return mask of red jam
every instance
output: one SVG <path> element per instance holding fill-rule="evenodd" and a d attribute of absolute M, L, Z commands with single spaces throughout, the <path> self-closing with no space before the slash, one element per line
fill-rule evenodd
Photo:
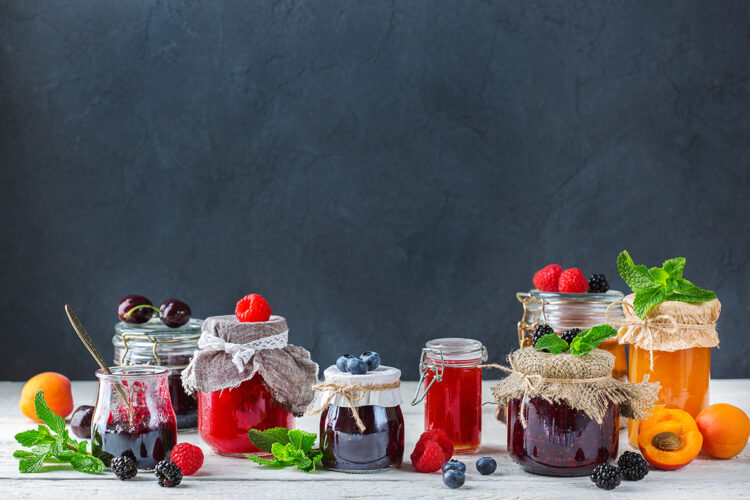
<path fill-rule="evenodd" d="M 261 452 L 249 442 L 248 432 L 251 429 L 263 430 L 276 427 L 294 428 L 295 420 L 293 415 L 273 401 L 271 394 L 264 386 L 262 377 L 257 373 L 254 377 L 242 383 L 237 388 L 209 393 L 198 392 L 198 430 L 201 438 L 219 454 L 230 455 L 240 455 Z"/>
<path fill-rule="evenodd" d="M 446 361 L 442 381 L 434 383 L 426 395 L 425 410 L 425 429 L 439 428 L 444 430 L 452 440 L 457 454 L 472 453 L 478 449 L 481 441 L 481 393 L 482 373 L 480 367 L 450 367 Z M 429 372 L 424 383 L 429 384 L 434 376 L 434 372 Z"/>
<path fill-rule="evenodd" d="M 616 457 L 618 449 L 619 435 L 619 410 L 617 405 L 611 403 L 601 424 L 587 416 L 583 411 L 575 410 L 563 403 L 551 403 L 539 397 L 528 399 L 525 407 L 527 424 L 525 429 L 520 422 L 520 399 L 511 400 L 508 405 L 507 438 L 507 448 L 513 460 L 520 464 L 525 471 L 538 474 L 554 476 L 581 476 L 590 474 L 596 466 Z"/>

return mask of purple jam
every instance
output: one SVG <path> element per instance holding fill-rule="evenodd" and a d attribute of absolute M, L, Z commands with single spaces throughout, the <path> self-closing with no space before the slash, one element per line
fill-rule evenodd
<path fill-rule="evenodd" d="M 169 376 L 168 381 L 171 402 L 176 416 L 178 429 L 193 429 L 197 428 L 197 398 L 192 395 L 188 395 L 183 388 L 181 377 L 181 370 L 173 370 Z M 190 356 L 168 356 L 165 362 L 171 365 L 179 365 L 188 364 L 191 358 Z"/>
<path fill-rule="evenodd" d="M 513 460 L 520 464 L 525 471 L 537 474 L 555 476 L 580 476 L 589 475 L 596 466 L 616 457 L 619 443 L 619 407 L 611 403 L 601 424 L 587 416 L 583 411 L 575 410 L 563 403 L 551 403 L 541 398 L 530 398 L 525 406 L 527 426 L 523 427 L 520 420 L 520 399 L 511 400 L 508 405 L 507 436 L 507 448 Z"/>
<path fill-rule="evenodd" d="M 360 418 L 365 426 L 365 431 L 360 431 L 354 418 L 351 408 L 330 405 L 322 412 L 320 424 L 320 447 L 323 454 L 322 465 L 328 469 L 349 472 L 369 472 L 401 467 L 404 450 L 404 420 L 400 407 L 361 406 L 357 408 Z"/>
<path fill-rule="evenodd" d="M 170 422 L 165 422 L 153 427 L 141 427 L 134 430 L 125 430 L 118 425 L 113 428 L 108 427 L 103 429 L 99 425 L 94 425 L 92 435 L 92 449 L 95 456 L 99 456 L 103 452 L 114 457 L 119 456 L 126 452 L 130 451 L 135 457 L 138 469 L 153 469 L 159 461 L 166 459 L 177 441 L 177 429 L 174 421 Z"/>

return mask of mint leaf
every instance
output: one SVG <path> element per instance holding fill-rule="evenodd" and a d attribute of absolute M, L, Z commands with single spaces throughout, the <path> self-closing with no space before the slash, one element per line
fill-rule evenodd
<path fill-rule="evenodd" d="M 292 464 L 296 458 L 294 452 L 295 451 L 290 444 L 283 445 L 277 442 L 272 444 L 271 452 L 276 458 L 285 463 Z"/>
<path fill-rule="evenodd" d="M 312 460 L 308 458 L 307 459 L 306 455 L 295 460 L 295 465 L 300 469 L 304 471 L 306 469 L 310 468 L 313 464 Z"/>
<path fill-rule="evenodd" d="M 298 449 L 302 450 L 304 454 L 308 454 L 314 445 L 317 438 L 317 435 L 313 433 L 310 433 L 297 429 L 293 430 L 290 430 L 288 434 L 290 442 Z"/>
<path fill-rule="evenodd" d="M 30 447 L 34 446 L 38 444 L 50 443 L 55 440 L 48 434 L 42 433 L 37 430 L 29 430 L 16 434 L 15 437 L 16 441 L 22 445 L 26 447 Z"/>
<path fill-rule="evenodd" d="M 49 408 L 44 399 L 43 391 L 39 390 L 35 396 L 35 409 L 37 417 L 41 420 L 54 432 L 61 435 L 65 430 L 65 422 L 63 418 L 55 413 Z"/>
<path fill-rule="evenodd" d="M 279 443 L 285 445 L 289 443 L 289 436 L 288 438 L 289 429 L 281 427 L 279 427 L 260 431 L 261 430 L 252 429 L 248 432 L 249 438 L 252 444 L 261 451 L 270 452 L 272 451 L 272 445 L 275 443 Z"/>
<path fill-rule="evenodd" d="M 106 468 L 104 463 L 97 458 L 87 454 L 79 453 L 74 453 L 70 460 L 71 465 L 76 471 L 94 474 L 99 474 Z"/>
<path fill-rule="evenodd" d="M 570 353 L 576 356 L 582 356 L 587 354 L 593 349 L 598 347 L 603 341 L 616 335 L 618 331 L 609 325 L 600 325 L 588 329 L 582 332 L 576 337 L 572 341 L 570 345 Z"/>
<path fill-rule="evenodd" d="M 32 473 L 37 471 L 42 467 L 47 456 L 46 454 L 41 454 L 39 455 L 33 455 L 21 458 L 19 461 L 19 472 L 24 473 Z"/>
<path fill-rule="evenodd" d="M 654 267 L 649 269 L 649 275 L 654 282 L 661 285 L 667 285 L 667 280 L 670 276 L 666 271 L 661 268 Z"/>
<path fill-rule="evenodd" d="M 619 273 L 628 286 L 635 292 L 636 292 L 654 285 L 654 283 L 648 270 L 645 265 L 635 265 L 632 259 L 625 249 L 619 255 L 617 259 L 617 265 Z"/>
<path fill-rule="evenodd" d="M 662 267 L 667 274 L 672 278 L 682 278 L 683 274 L 683 271 L 686 261 L 685 257 L 678 257 L 667 260 L 663 263 Z"/>
<path fill-rule="evenodd" d="M 645 290 L 637 292 L 633 300 L 633 307 L 638 317 L 643 319 L 649 310 L 660 303 L 666 300 L 670 290 L 664 285 L 657 285 Z"/>
<path fill-rule="evenodd" d="M 672 300 L 697 303 L 698 302 L 706 302 L 716 299 L 716 295 L 713 291 L 703 290 L 684 278 L 677 278 L 667 300 Z"/>
<path fill-rule="evenodd" d="M 13 453 L 13 457 L 16 458 L 22 458 L 31 456 L 35 456 L 35 454 L 34 453 L 22 450 L 15 450 Z"/>
<path fill-rule="evenodd" d="M 260 457 L 250 454 L 249 454 L 245 457 L 252 461 L 261 465 L 279 465 L 284 466 L 276 459 L 272 460 Z"/>
<path fill-rule="evenodd" d="M 555 334 L 546 334 L 539 338 L 533 348 L 537 351 L 547 350 L 551 353 L 556 354 L 566 351 L 569 347 L 567 342 Z"/>

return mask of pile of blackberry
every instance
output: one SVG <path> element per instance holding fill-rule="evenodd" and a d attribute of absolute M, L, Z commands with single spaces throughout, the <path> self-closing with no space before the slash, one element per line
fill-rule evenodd
<path fill-rule="evenodd" d="M 646 461 L 640 454 L 627 451 L 618 459 L 618 465 L 616 466 L 605 463 L 598 465 L 594 470 L 591 476 L 591 481 L 595 483 L 598 487 L 607 490 L 613 489 L 620 485 L 622 479 L 633 481 L 642 480 L 648 473 L 648 467 Z"/>

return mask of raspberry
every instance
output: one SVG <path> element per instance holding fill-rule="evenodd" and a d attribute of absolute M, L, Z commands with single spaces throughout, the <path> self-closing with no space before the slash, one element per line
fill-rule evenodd
<path fill-rule="evenodd" d="M 445 461 L 445 456 L 442 448 L 437 442 L 430 440 L 425 440 L 421 448 L 421 454 L 416 454 L 420 447 L 418 444 L 411 456 L 412 464 L 418 472 L 428 473 L 438 471 Z"/>
<path fill-rule="evenodd" d="M 558 292 L 558 282 L 563 268 L 557 264 L 551 264 L 536 272 L 533 278 L 533 285 L 539 290 L 545 292 Z"/>
<path fill-rule="evenodd" d="M 203 464 L 204 458 L 202 450 L 197 446 L 187 443 L 180 443 L 171 450 L 170 460 L 176 464 L 182 471 L 183 475 L 188 476 L 193 474 L 199 470 Z"/>
<path fill-rule="evenodd" d="M 586 293 L 590 285 L 579 268 L 570 268 L 563 271 L 559 278 L 558 287 L 559 291 L 565 293 Z"/>
<path fill-rule="evenodd" d="M 269 320 L 272 310 L 264 298 L 258 294 L 249 294 L 241 299 L 236 306 L 235 315 L 240 322 L 264 322 Z"/>
<path fill-rule="evenodd" d="M 449 460 L 453 456 L 454 448 L 452 441 L 444 430 L 438 428 L 434 428 L 428 430 L 422 434 L 420 440 L 423 439 L 431 440 L 437 442 L 443 451 L 445 458 L 444 462 Z"/>

